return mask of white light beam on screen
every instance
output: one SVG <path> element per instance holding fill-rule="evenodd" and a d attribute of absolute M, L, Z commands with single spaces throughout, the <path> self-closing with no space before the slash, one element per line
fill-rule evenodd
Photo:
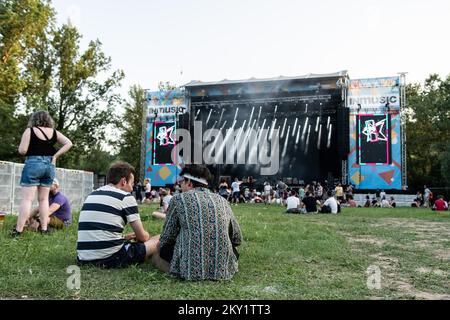
<path fill-rule="evenodd" d="M 217 120 L 216 120 L 211 128 L 210 128 L 211 130 L 208 135 L 204 140 L 205 142 L 208 141 L 212 134 L 212 128 L 213 130 L 218 122 Z"/>
<path fill-rule="evenodd" d="M 218 122 L 220 126 L 220 122 L 221 123 L 224 111 L 224 108 L 222 108 L 221 114 Z"/>
<path fill-rule="evenodd" d="M 255 107 L 253 106 L 250 116 L 249 120 L 250 121 L 248 122 L 250 126 L 251 122 L 253 115 Z"/>
<path fill-rule="evenodd" d="M 320 123 L 318 136 L 317 149 L 321 150 L 320 149 L 321 138 L 322 128 L 322 124 L 321 125 Z"/>
<path fill-rule="evenodd" d="M 282 128 L 281 137 L 282 139 L 284 136 L 285 130 L 287 122 L 287 118 L 285 118 L 284 123 Z"/>
<path fill-rule="evenodd" d="M 292 136 L 293 138 L 295 135 L 295 134 L 297 127 L 298 118 L 296 116 L 295 122 L 293 127 Z"/>
<path fill-rule="evenodd" d="M 297 145 L 299 141 L 301 129 L 301 125 L 298 126 L 297 134 L 295 142 L 296 146 Z"/>
<path fill-rule="evenodd" d="M 330 124 L 330 127 L 328 132 L 327 147 L 328 148 L 330 148 L 331 144 L 332 127 L 332 124 Z"/>
<path fill-rule="evenodd" d="M 308 151 L 309 143 L 310 139 L 311 125 L 308 125 L 308 131 L 306 143 L 304 154 L 306 155 Z"/>
<path fill-rule="evenodd" d="M 213 110 L 211 108 L 210 110 L 205 124 L 208 124 L 209 121 Z"/>
<path fill-rule="evenodd" d="M 239 110 L 239 107 L 237 107 L 234 118 L 235 121 L 237 119 L 237 115 Z"/>
<path fill-rule="evenodd" d="M 246 144 L 248 139 L 250 135 L 251 130 L 253 129 L 256 123 L 256 119 L 255 118 L 251 127 L 250 126 L 250 122 L 247 130 L 247 131 L 245 135 L 244 142 L 243 141 L 244 146 Z"/>
<path fill-rule="evenodd" d="M 319 124 L 320 117 L 318 116 L 317 115 L 315 130 L 315 132 L 318 132 Z"/>
<path fill-rule="evenodd" d="M 282 157 L 285 157 L 287 150 L 288 143 L 290 135 L 290 131 L 291 127 L 289 124 L 287 131 L 287 133 L 283 149 L 282 153 Z"/>
<path fill-rule="evenodd" d="M 303 141 L 304 139 L 304 138 L 306 131 L 308 127 L 309 118 L 308 116 L 305 120 L 303 127 L 302 138 Z"/>
<path fill-rule="evenodd" d="M 271 140 L 271 139 L 275 125 L 276 125 L 277 118 L 275 118 L 272 122 L 272 123 L 269 135 L 269 140 Z"/>
<path fill-rule="evenodd" d="M 266 121 L 266 118 L 265 118 L 262 125 L 261 124 L 261 129 L 264 129 Z"/>
<path fill-rule="evenodd" d="M 226 135 L 224 139 L 219 147 L 218 152 L 219 154 L 222 153 L 223 150 L 226 144 L 226 143 L 232 134 L 232 133 L 237 121 L 235 120 L 234 120 L 232 125 L 231 128 L 228 129 Z M 212 148 L 213 150 L 215 146 L 215 142 Z M 216 140 L 217 142 L 217 139 Z"/>

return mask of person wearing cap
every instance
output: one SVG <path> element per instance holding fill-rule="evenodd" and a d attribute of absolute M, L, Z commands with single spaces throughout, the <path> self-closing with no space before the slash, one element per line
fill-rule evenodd
<path fill-rule="evenodd" d="M 58 180 L 54 178 L 50 189 L 49 196 L 49 219 L 48 226 L 52 228 L 59 229 L 70 226 L 72 222 L 71 208 L 70 203 L 68 199 L 60 190 L 60 185 Z M 29 220 L 29 225 L 32 230 L 40 230 L 41 226 L 39 216 L 39 208 L 35 208 L 32 212 L 31 218 Z"/>
<path fill-rule="evenodd" d="M 242 236 L 239 225 L 227 200 L 219 195 L 212 192 L 208 189 L 208 183 L 211 179 L 211 174 L 205 165 L 185 165 L 180 174 L 180 185 L 183 192 L 172 197 L 162 232 L 161 233 L 156 253 L 152 255 L 152 262 L 159 269 L 181 279 L 194 281 L 203 280 L 230 280 L 238 270 L 238 259 L 239 255 L 236 247 L 242 243 Z"/>

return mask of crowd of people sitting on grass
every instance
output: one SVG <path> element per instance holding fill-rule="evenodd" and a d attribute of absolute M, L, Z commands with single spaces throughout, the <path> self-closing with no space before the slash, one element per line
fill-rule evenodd
<path fill-rule="evenodd" d="M 273 183 L 266 181 L 261 185 L 257 185 L 252 177 L 241 179 L 236 178 L 232 181 L 222 178 L 217 188 L 211 190 L 227 200 L 230 204 L 235 206 L 239 204 L 248 203 L 261 203 L 288 207 L 297 197 L 299 202 L 298 213 L 303 213 L 310 212 L 303 200 L 309 196 L 315 199 L 317 209 L 312 212 L 322 212 L 321 208 L 330 197 L 334 198 L 338 204 L 339 212 L 341 207 L 391 208 L 397 208 L 397 203 L 393 195 L 389 195 L 383 190 L 376 190 L 373 195 L 367 194 L 361 203 L 357 203 L 353 195 L 354 185 L 343 185 L 338 182 L 330 186 L 327 180 L 323 183 L 313 181 L 311 184 L 290 187 L 280 179 Z M 136 183 L 133 190 L 133 194 L 139 203 L 160 203 L 160 209 L 153 214 L 154 217 L 164 219 L 168 204 L 168 200 L 172 197 L 171 193 L 176 194 L 180 192 L 179 186 L 175 184 L 172 189 L 167 187 L 165 188 L 152 189 L 150 183 L 150 179 L 146 178 L 144 182 L 146 189 L 144 197 L 144 189 L 140 183 Z M 411 204 L 412 207 L 426 207 L 436 211 L 448 210 L 448 204 L 441 195 L 435 198 L 440 199 L 436 206 L 433 200 L 433 193 L 425 186 L 424 193 L 418 192 L 416 197 Z"/>
<path fill-rule="evenodd" d="M 344 186 L 338 182 L 330 188 L 327 182 L 323 183 L 317 182 L 292 188 L 280 179 L 274 183 L 267 181 L 261 186 L 257 186 L 253 177 L 241 179 L 235 178 L 232 183 L 222 178 L 217 188 L 213 188 L 212 191 L 222 197 L 229 203 L 234 206 L 245 203 L 262 203 L 270 205 L 277 205 L 287 207 L 287 212 L 292 213 L 336 213 L 340 211 L 341 206 L 357 207 L 356 201 L 353 198 L 353 185 Z M 159 188 L 152 188 L 150 179 L 146 178 L 143 184 L 139 182 L 135 183 L 133 190 L 133 194 L 139 203 L 159 203 L 160 209 L 152 214 L 155 218 L 165 219 L 168 204 L 173 194 L 180 194 L 180 186 L 176 183 L 171 190 L 169 187 Z"/>

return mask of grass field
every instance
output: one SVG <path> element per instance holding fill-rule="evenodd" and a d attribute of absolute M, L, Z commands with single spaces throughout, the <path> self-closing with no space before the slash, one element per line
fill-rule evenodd
<path fill-rule="evenodd" d="M 232 208 L 242 228 L 244 242 L 240 248 L 239 273 L 229 282 L 188 282 L 175 279 L 158 271 L 148 263 L 122 270 L 104 270 L 85 266 L 81 270 L 81 289 L 77 291 L 67 289 L 67 267 L 75 264 L 76 256 L 77 224 L 68 229 L 46 236 L 29 232 L 19 239 L 11 239 L 8 234 L 15 222 L 15 217 L 8 216 L 4 228 L 0 232 L 0 298 L 57 299 L 450 299 L 450 212 L 438 213 L 423 209 L 409 208 L 388 209 L 374 208 L 344 208 L 340 215 L 285 215 L 282 207 L 259 205 L 240 205 Z M 140 211 L 145 227 L 152 235 L 160 233 L 163 223 L 148 216 L 156 206 L 141 206 Z M 367 267 L 377 265 L 381 271 L 381 289 L 367 289 Z"/>

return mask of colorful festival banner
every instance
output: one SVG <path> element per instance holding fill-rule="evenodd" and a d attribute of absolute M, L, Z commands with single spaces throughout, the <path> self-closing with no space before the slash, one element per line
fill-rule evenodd
<path fill-rule="evenodd" d="M 176 181 L 181 168 L 177 165 L 173 163 L 171 155 L 175 151 L 176 145 L 175 138 L 178 115 L 187 112 L 187 104 L 184 92 L 179 90 L 169 91 L 146 92 L 147 107 L 146 114 L 146 128 L 145 161 L 145 173 L 144 177 L 151 179 L 151 185 L 157 187 L 174 184 Z"/>
<path fill-rule="evenodd" d="M 390 77 L 388 78 L 381 78 L 350 80 L 347 98 L 347 105 L 350 109 L 350 152 L 348 158 L 348 165 L 349 181 L 359 189 L 402 189 L 401 168 L 401 132 L 400 109 L 400 77 Z"/>

